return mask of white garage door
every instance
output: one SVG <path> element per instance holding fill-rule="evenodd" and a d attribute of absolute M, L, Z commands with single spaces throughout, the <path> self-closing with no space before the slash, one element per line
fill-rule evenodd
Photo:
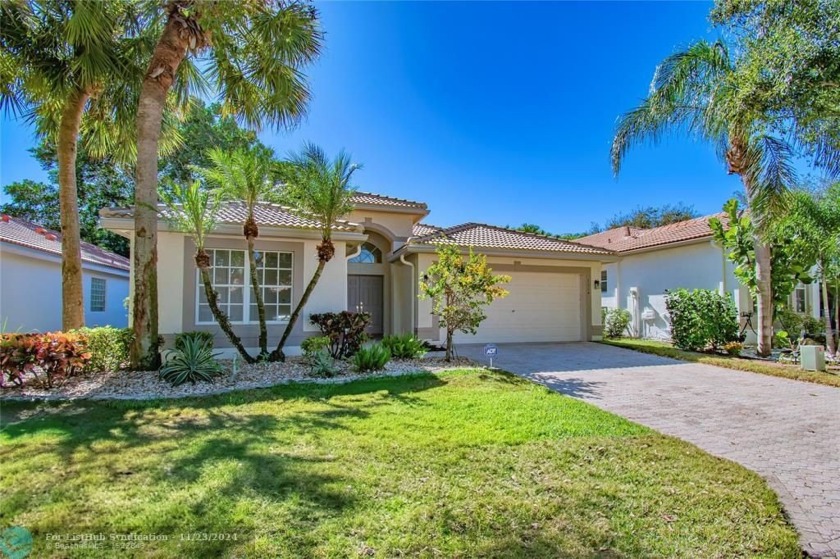
<path fill-rule="evenodd" d="M 486 318 L 474 336 L 456 332 L 455 343 L 551 342 L 560 341 L 580 341 L 582 337 L 581 310 L 581 276 L 576 274 L 514 272 L 509 274 L 512 279 L 506 287 L 509 292 L 507 297 L 495 301 L 485 308 Z"/>

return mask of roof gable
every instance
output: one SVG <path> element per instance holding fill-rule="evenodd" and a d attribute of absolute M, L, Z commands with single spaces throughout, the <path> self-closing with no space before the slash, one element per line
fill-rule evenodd
<path fill-rule="evenodd" d="M 3 215 L 0 221 L 0 241 L 6 242 L 51 254 L 61 256 L 61 233 L 46 229 L 25 219 Z M 82 261 L 127 271 L 131 265 L 128 259 L 87 242 L 81 241 L 81 255 Z"/>
<path fill-rule="evenodd" d="M 669 245 L 697 239 L 709 238 L 713 235 L 708 222 L 713 218 L 717 218 L 726 223 L 726 213 L 718 213 L 648 229 L 644 229 L 624 226 L 576 239 L 580 242 L 612 250 L 616 252 L 625 252 L 656 247 L 665 247 Z"/>
<path fill-rule="evenodd" d="M 447 244 L 457 246 L 492 249 L 549 252 L 591 254 L 612 254 L 609 250 L 580 243 L 532 233 L 523 232 L 512 229 L 478 223 L 467 223 L 447 228 L 438 228 L 421 224 L 422 229 L 417 230 L 423 234 L 411 240 L 409 244 L 430 245 Z"/>

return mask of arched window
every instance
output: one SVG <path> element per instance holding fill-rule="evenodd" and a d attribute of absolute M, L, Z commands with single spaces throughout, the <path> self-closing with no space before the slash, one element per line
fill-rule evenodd
<path fill-rule="evenodd" d="M 362 245 L 361 252 L 357 255 L 349 260 L 350 263 L 377 264 L 382 262 L 382 254 L 379 248 L 370 243 L 367 242 Z"/>

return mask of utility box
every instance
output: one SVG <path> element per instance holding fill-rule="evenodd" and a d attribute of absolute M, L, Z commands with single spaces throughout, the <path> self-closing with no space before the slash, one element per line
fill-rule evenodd
<path fill-rule="evenodd" d="M 823 347 L 815 345 L 808 345 L 806 346 L 800 346 L 800 365 L 803 370 L 818 371 L 826 371 L 825 358 Z"/>

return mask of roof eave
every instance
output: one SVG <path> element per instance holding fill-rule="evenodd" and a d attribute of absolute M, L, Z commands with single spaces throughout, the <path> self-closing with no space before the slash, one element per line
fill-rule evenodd
<path fill-rule="evenodd" d="M 425 217 L 431 213 L 427 207 L 390 206 L 375 204 L 368 204 L 360 203 L 353 205 L 355 211 L 371 211 L 385 213 L 399 213 L 412 215 L 416 216 Z"/>
<path fill-rule="evenodd" d="M 620 259 L 620 255 L 614 253 L 600 254 L 538 250 L 516 249 L 505 249 L 478 247 L 472 247 L 459 245 L 447 244 L 444 246 L 455 246 L 465 253 L 471 248 L 476 252 L 490 256 L 531 258 L 561 260 L 573 260 L 607 262 L 615 262 Z M 436 253 L 437 245 L 407 243 L 393 253 L 389 260 L 393 261 L 399 259 L 401 254 L 422 253 Z"/>
<path fill-rule="evenodd" d="M 316 240 L 321 238 L 320 230 L 315 228 L 282 227 L 266 225 L 260 225 L 260 234 L 264 237 L 281 238 L 312 239 Z M 130 237 L 134 226 L 133 218 L 121 217 L 100 217 L 100 225 L 106 229 L 126 237 Z M 368 238 L 360 225 L 353 224 L 354 230 L 350 231 L 342 230 L 333 230 L 332 239 L 338 241 L 363 241 Z M 212 230 L 211 235 L 242 236 L 242 224 L 222 223 Z M 181 232 L 177 228 L 173 228 L 166 220 L 158 220 L 158 231 L 165 232 Z"/>

